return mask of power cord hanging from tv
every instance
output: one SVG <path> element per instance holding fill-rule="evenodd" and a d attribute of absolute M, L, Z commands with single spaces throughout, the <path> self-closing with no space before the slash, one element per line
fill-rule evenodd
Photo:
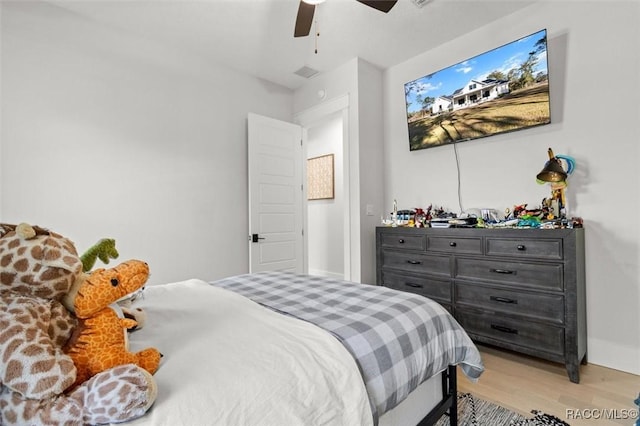
<path fill-rule="evenodd" d="M 455 156 L 456 163 L 457 177 L 457 186 L 458 200 L 460 215 L 464 212 L 462 205 L 461 192 L 461 178 L 460 171 L 459 158 L 457 148 L 457 143 L 454 142 L 453 145 Z"/>

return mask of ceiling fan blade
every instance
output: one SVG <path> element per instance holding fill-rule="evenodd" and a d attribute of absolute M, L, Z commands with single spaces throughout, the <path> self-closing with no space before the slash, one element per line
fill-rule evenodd
<path fill-rule="evenodd" d="M 394 6 L 397 2 L 397 0 L 356 0 L 359 2 L 366 5 L 385 13 L 389 12 Z"/>
<path fill-rule="evenodd" d="M 314 13 L 315 9 L 315 5 L 310 4 L 303 2 L 305 1 L 300 0 L 300 2 L 297 16 L 296 21 L 294 33 L 294 37 L 301 37 L 308 36 L 310 32 L 313 20 Z"/>

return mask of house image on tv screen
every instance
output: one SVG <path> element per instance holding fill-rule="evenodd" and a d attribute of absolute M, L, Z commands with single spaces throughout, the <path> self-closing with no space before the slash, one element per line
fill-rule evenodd
<path fill-rule="evenodd" d="M 436 114 L 449 111 L 460 109 L 487 101 L 495 99 L 502 95 L 509 93 L 509 80 L 486 79 L 482 81 L 472 80 L 464 87 L 457 90 L 450 96 L 440 96 L 436 98 L 432 106 L 432 114 Z"/>
<path fill-rule="evenodd" d="M 547 60 L 547 33 L 544 29 L 404 84 L 409 150 L 418 150 L 510 132 L 550 123 L 549 70 Z"/>

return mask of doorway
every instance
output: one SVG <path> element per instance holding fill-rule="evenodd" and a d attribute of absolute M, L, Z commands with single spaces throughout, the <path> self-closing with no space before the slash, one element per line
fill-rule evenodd
<path fill-rule="evenodd" d="M 307 138 L 306 151 L 307 159 L 332 154 L 333 158 L 333 198 L 307 200 L 307 225 L 305 234 L 307 239 L 308 273 L 314 275 L 318 275 L 341 279 L 345 278 L 344 267 L 344 201 L 343 120 L 341 112 L 335 112 L 318 123 L 306 129 Z"/>
<path fill-rule="evenodd" d="M 349 94 L 324 102 L 295 115 L 295 120 L 302 128 L 305 151 L 309 148 L 309 132 L 314 139 L 314 133 L 322 134 L 327 133 L 333 134 L 341 132 L 342 137 L 336 136 L 336 140 L 340 140 L 340 146 L 335 148 L 334 156 L 339 158 L 334 165 L 335 176 L 340 175 L 341 183 L 335 183 L 335 193 L 340 195 L 340 208 L 333 208 L 334 212 L 341 210 L 334 218 L 336 224 L 329 237 L 325 241 L 308 238 L 309 233 L 319 235 L 308 222 L 309 211 L 308 206 L 316 201 L 309 201 L 305 199 L 303 209 L 305 228 L 304 250 L 305 254 L 305 270 L 310 271 L 310 262 L 315 262 L 310 254 L 311 250 L 316 253 L 322 250 L 332 250 L 342 254 L 342 270 L 337 266 L 330 266 L 325 269 L 335 269 L 322 272 L 323 266 L 316 264 L 313 269 L 318 273 L 338 277 L 347 280 L 352 280 L 352 258 L 353 254 L 352 239 L 352 204 L 358 200 L 352 200 L 352 196 L 350 176 L 349 121 Z M 339 265 L 339 262 L 332 261 L 331 265 Z M 314 156 L 305 154 L 305 158 L 310 158 Z M 341 213 L 341 221 L 337 216 Z M 333 130 L 329 130 L 332 126 L 333 121 Z M 310 244 L 315 245 L 311 249 Z"/>

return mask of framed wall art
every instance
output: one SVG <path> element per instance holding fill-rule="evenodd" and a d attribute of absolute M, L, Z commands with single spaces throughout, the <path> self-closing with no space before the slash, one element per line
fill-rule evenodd
<path fill-rule="evenodd" d="M 307 164 L 307 196 L 308 200 L 334 199 L 334 154 L 328 154 L 308 159 Z"/>

